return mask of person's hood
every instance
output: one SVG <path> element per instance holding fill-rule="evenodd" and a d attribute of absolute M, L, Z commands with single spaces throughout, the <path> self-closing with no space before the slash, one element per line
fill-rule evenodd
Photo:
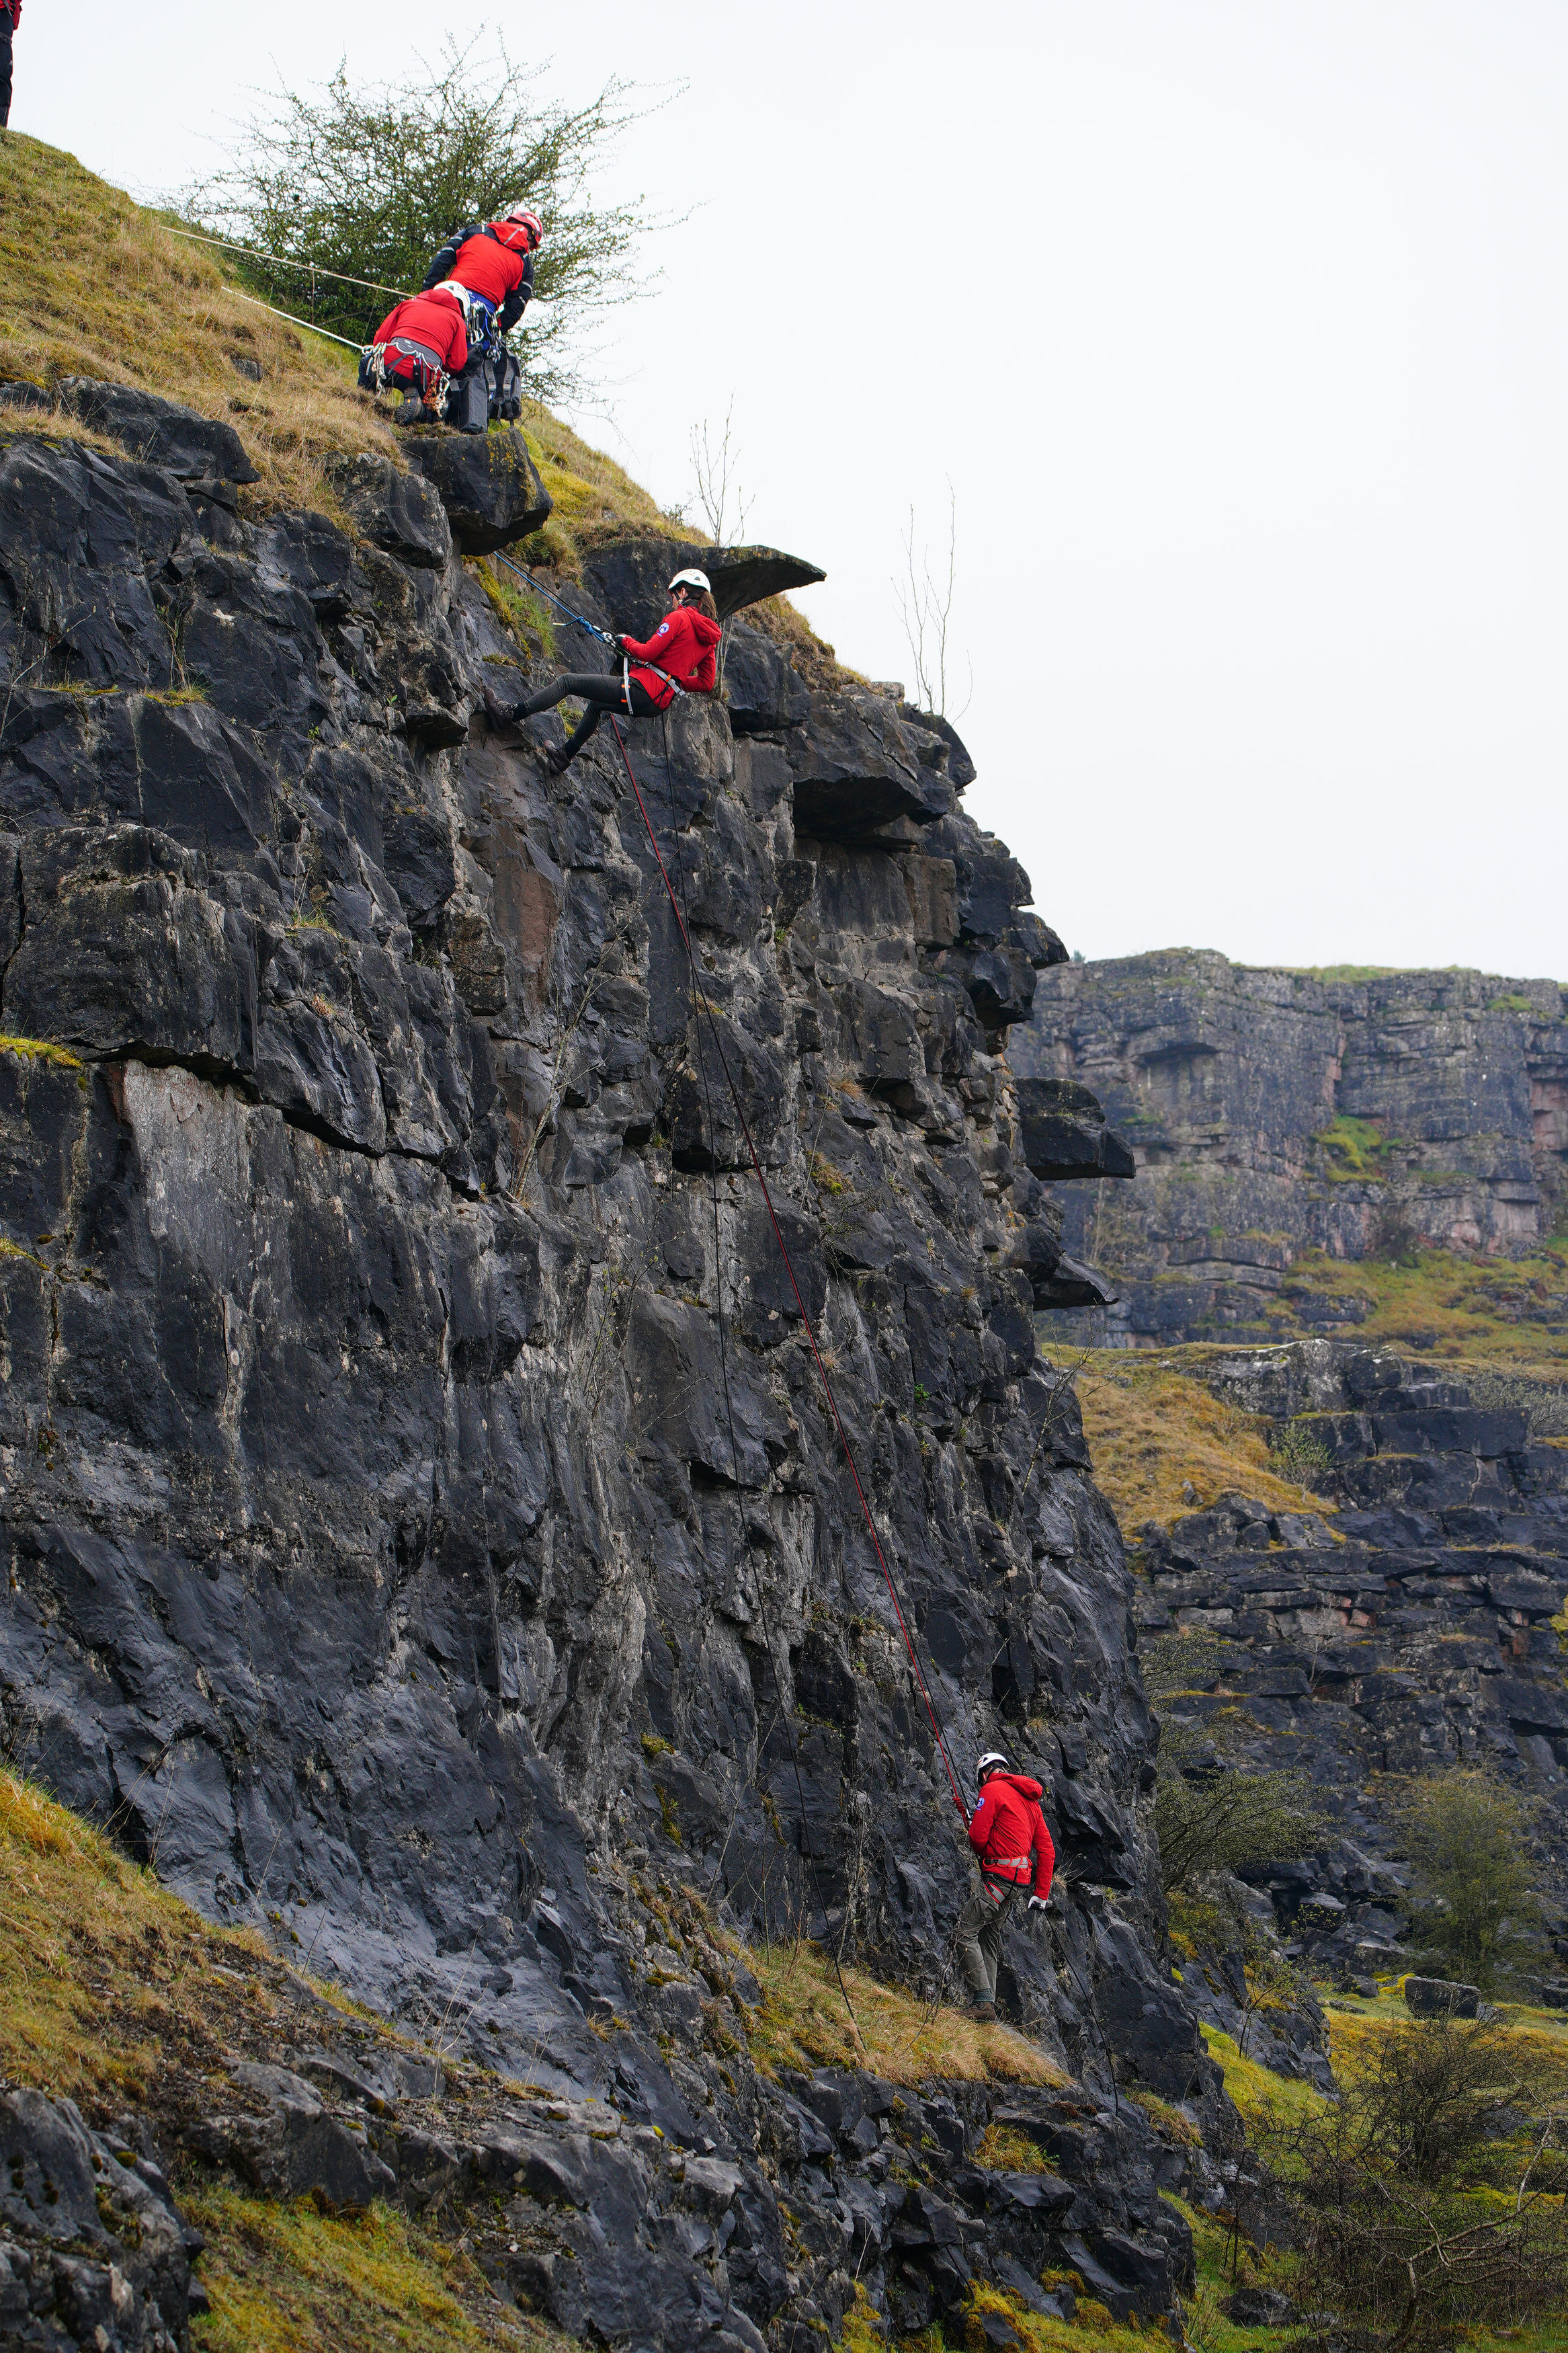
<path fill-rule="evenodd" d="M 721 624 L 697 609 L 689 607 L 685 608 L 699 643 L 705 649 L 716 645 L 721 634 Z"/>
<path fill-rule="evenodd" d="M 1018 1774 L 997 1773 L 991 1778 L 1006 1784 L 1026 1800 L 1037 1801 L 1043 1797 L 1043 1786 L 1038 1780 Z"/>

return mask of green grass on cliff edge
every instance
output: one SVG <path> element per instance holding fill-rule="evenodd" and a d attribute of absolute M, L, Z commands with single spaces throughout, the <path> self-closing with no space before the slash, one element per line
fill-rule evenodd
<path fill-rule="evenodd" d="M 1366 1306 L 1363 1320 L 1341 1326 L 1334 1336 L 1447 1360 L 1537 1366 L 1560 1377 L 1568 1366 L 1568 1237 L 1556 1237 L 1521 1256 L 1463 1255 L 1437 1250 L 1421 1250 L 1407 1265 L 1373 1259 L 1352 1261 L 1305 1251 L 1291 1264 L 1286 1291 L 1349 1300 Z M 1296 1303 L 1286 1295 L 1269 1307 L 1275 1339 L 1308 1336 L 1322 1329 L 1299 1314 Z"/>
<path fill-rule="evenodd" d="M 390 427 L 390 411 L 356 387 L 354 354 L 250 301 L 239 258 L 178 237 L 173 216 L 151 210 L 89 172 L 75 157 L 14 131 L 0 142 L 0 381 L 28 382 L 47 393 L 66 375 L 131 384 L 235 427 L 261 479 L 240 493 L 245 512 L 281 506 L 319 510 L 347 522 L 321 471 L 331 452 L 374 449 L 404 466 L 402 438 Z M 647 533 L 701 543 L 703 535 L 665 512 L 623 469 L 537 402 L 525 402 L 520 426 L 555 510 L 521 554 L 574 575 L 586 549 L 608 538 Z M 819 677 L 836 668 L 834 655 L 786 598 L 771 597 L 751 610 L 749 619 L 788 648 L 804 675 Z M 0 409 L 0 428 L 83 441 L 122 458 L 119 445 L 88 429 L 65 409 Z"/>

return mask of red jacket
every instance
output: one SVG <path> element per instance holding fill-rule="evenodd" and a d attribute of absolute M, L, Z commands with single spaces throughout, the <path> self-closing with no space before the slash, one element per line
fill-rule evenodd
<path fill-rule="evenodd" d="M 1033 1873 L 1033 1894 L 1043 1901 L 1048 1896 L 1054 1870 L 1055 1850 L 1038 1802 L 1043 1793 L 1041 1783 L 1025 1776 L 997 1772 L 987 1778 L 967 1834 L 984 1871 L 1022 1884 Z"/>
<path fill-rule="evenodd" d="M 468 356 L 468 343 L 462 311 L 453 296 L 437 290 L 405 300 L 384 320 L 372 340 L 381 344 L 400 334 L 434 352 L 448 374 L 456 375 L 464 368 Z"/>
<path fill-rule="evenodd" d="M 530 257 L 525 246 L 520 251 L 497 239 L 504 234 L 508 239 L 521 235 L 514 226 L 503 222 L 491 225 L 497 235 L 479 234 L 463 241 L 447 275 L 499 308 L 523 284 Z"/>
<path fill-rule="evenodd" d="M 716 681 L 716 650 L 721 632 L 719 623 L 691 607 L 679 607 L 670 611 L 646 644 L 623 636 L 619 642 L 634 660 L 655 664 L 688 691 L 712 693 Z M 650 670 L 633 667 L 631 674 L 662 711 L 674 700 L 674 688 Z"/>

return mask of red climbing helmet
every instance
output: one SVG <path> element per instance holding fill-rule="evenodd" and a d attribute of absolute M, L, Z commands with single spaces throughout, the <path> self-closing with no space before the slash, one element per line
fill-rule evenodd
<path fill-rule="evenodd" d="M 520 243 L 524 244 L 529 251 L 538 251 L 542 240 L 543 224 L 537 214 L 521 204 L 510 208 L 500 222 L 495 225 L 502 241 L 516 249 Z M 509 228 L 521 232 L 520 236 L 507 235 Z"/>

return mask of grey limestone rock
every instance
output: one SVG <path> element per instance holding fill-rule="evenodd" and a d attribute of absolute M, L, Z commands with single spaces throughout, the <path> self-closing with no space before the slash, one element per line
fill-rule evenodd
<path fill-rule="evenodd" d="M 452 551 L 447 512 L 421 477 L 351 460 L 341 476 L 358 539 L 315 517 L 237 518 L 160 468 L 27 437 L 22 422 L 0 442 L 0 653 L 17 681 L 0 734 L 0 1727 L 48 1785 L 216 1921 L 255 1920 L 260 1891 L 286 1888 L 314 1967 L 416 2032 L 443 2020 L 452 2056 L 532 2082 L 541 2099 L 458 2134 L 387 2061 L 310 2028 L 207 2118 L 208 2160 L 339 2202 L 501 2198 L 517 2216 L 498 2275 L 568 2330 L 616 2343 L 755 2344 L 775 2317 L 836 2334 L 858 2273 L 918 2327 L 962 2298 L 994 2231 L 1035 2276 L 1079 2246 L 1126 2309 L 1169 2310 L 1188 2257 L 1160 2222 L 1155 2143 L 1107 2071 L 1215 2103 L 1218 2076 L 1163 1962 L 1147 1791 L 1151 1732 L 1127 1611 L 1136 1591 L 1066 1382 L 1037 1357 L 1034 1295 L 1063 1265 L 1024 1153 L 1003 1018 L 1049 957 L 1020 869 L 959 807 L 967 759 L 948 729 L 858 689 L 784 688 L 784 726 L 738 738 L 718 700 L 629 730 L 628 754 L 693 944 L 700 1002 L 637 804 L 607 733 L 554 785 L 533 755 L 562 729 L 553 714 L 498 735 L 474 717 L 485 676 L 528 660 Z M 1068 1898 L 1005 1939 L 999 2000 L 1110 2118 L 1086 2136 L 1044 2094 L 1032 2109 L 1071 2200 L 973 2168 L 990 2096 L 963 2084 L 898 2095 L 862 2081 L 778 2093 L 748 2063 L 740 2009 L 758 1989 L 690 1892 L 740 1940 L 809 1929 L 931 1998 L 961 1991 L 950 1940 L 971 1883 L 967 1844 L 802 1326 L 808 1315 L 956 1767 L 1001 1744 L 1043 1780 Z M 720 551 L 727 598 L 781 585 L 772 556 Z M 199 650 L 205 702 L 172 695 L 176 642 Z M 630 560 L 595 607 L 635 620 Z M 721 1047 L 773 1204 L 758 1189 Z"/>
<path fill-rule="evenodd" d="M 192 2301 L 191 2260 L 203 2242 L 174 2211 L 158 2169 L 87 2127 L 73 2103 L 26 2088 L 0 2088 L 0 2342 L 39 2348 L 39 2353 L 185 2353 Z"/>
<path fill-rule="evenodd" d="M 1073 1079 L 1091 1088 L 1136 1155 L 1140 1183 L 1117 1210 L 1114 1276 L 1123 1295 L 1110 1329 L 1155 1343 L 1194 1335 L 1268 1338 L 1281 1293 L 1324 1329 L 1348 1333 L 1368 1311 L 1355 1282 L 1356 1261 L 1415 1242 L 1506 1256 L 1548 1235 L 1568 1184 L 1568 1001 L 1560 984 L 1457 970 L 1344 976 L 1243 967 L 1212 953 L 1172 949 L 1137 957 L 1055 965 L 1039 975 L 1027 1023 L 1011 1032 L 1008 1057 L 1019 1075 Z M 1301 1298 L 1292 1287 L 1291 1263 L 1307 1248 L 1345 1261 L 1342 1282 Z M 1090 1193 L 1064 1202 L 1066 1247 L 1079 1251 L 1097 1215 Z"/>
<path fill-rule="evenodd" d="M 1477 1987 L 1442 1979 L 1419 1977 L 1407 1974 L 1403 1982 L 1404 2000 L 1415 2016 L 1459 2019 L 1476 2019 L 1481 2002 Z"/>
<path fill-rule="evenodd" d="M 453 535 L 441 491 L 418 474 L 400 471 L 390 459 L 374 453 L 331 454 L 323 470 L 360 531 L 377 547 L 405 564 L 419 567 L 443 567 L 452 553 Z"/>
<path fill-rule="evenodd" d="M 541 529 L 553 508 L 519 428 L 506 425 L 479 437 L 439 430 L 414 432 L 405 437 L 403 447 L 412 465 L 436 491 L 447 513 L 456 547 L 465 555 L 483 554 L 504 547 Z"/>

